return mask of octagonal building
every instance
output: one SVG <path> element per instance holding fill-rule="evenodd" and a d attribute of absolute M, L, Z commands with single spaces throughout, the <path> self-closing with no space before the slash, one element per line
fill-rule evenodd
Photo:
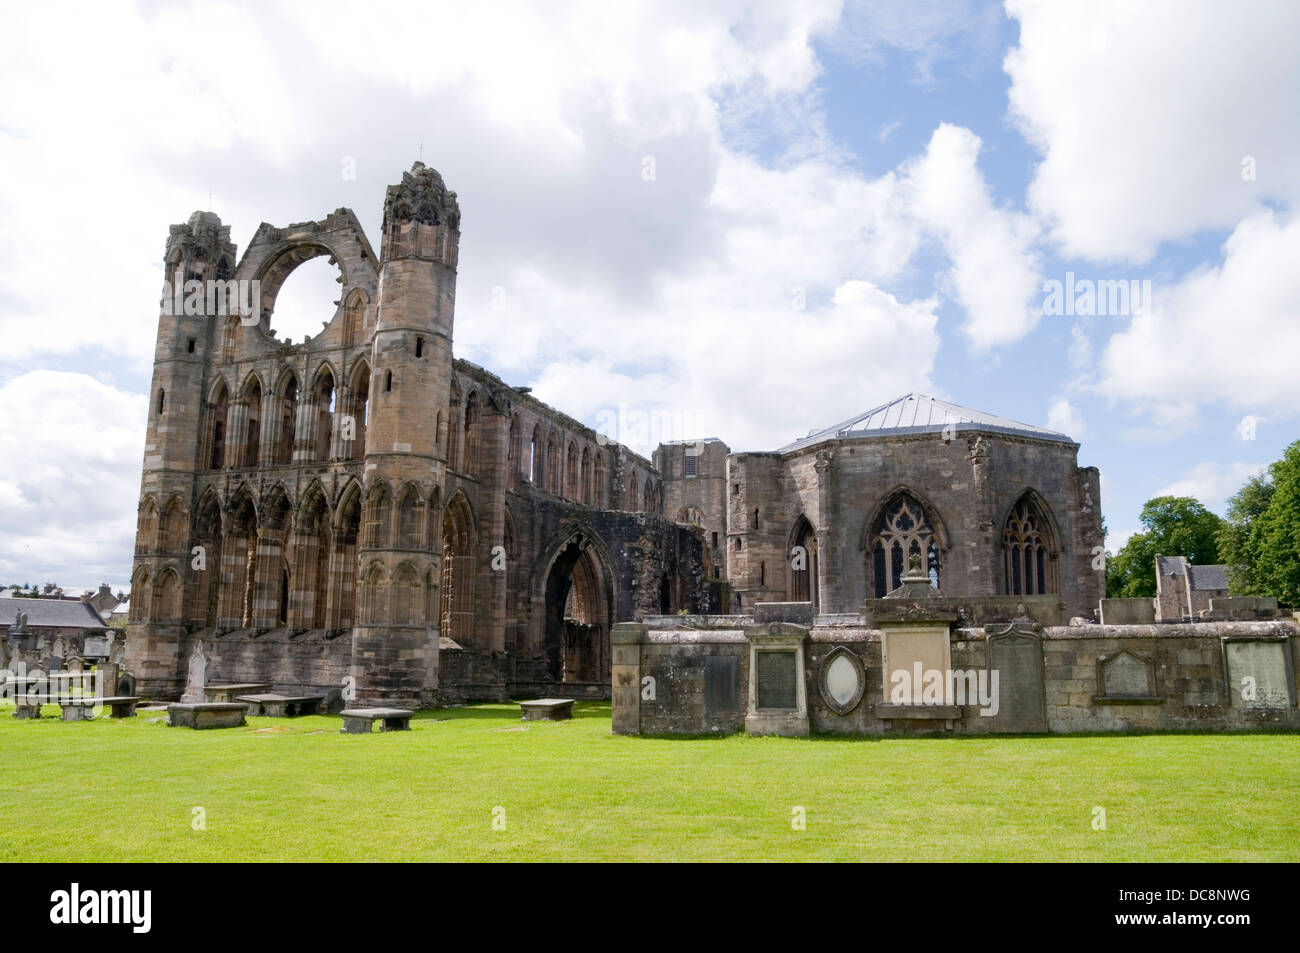
<path fill-rule="evenodd" d="M 922 555 L 934 585 L 951 597 L 1056 596 L 1053 612 L 1062 622 L 1094 611 L 1105 589 L 1099 470 L 1078 465 L 1079 445 L 1065 435 L 913 392 L 832 426 L 815 431 L 773 452 L 732 453 L 719 439 L 660 444 L 654 464 L 663 478 L 665 515 L 701 527 L 715 577 L 725 577 L 729 612 L 749 612 L 756 602 L 811 601 L 821 614 L 858 612 L 866 600 L 883 597 L 898 586 L 911 554 Z M 1036 598 L 1034 602 L 1052 609 L 1052 599 Z"/>

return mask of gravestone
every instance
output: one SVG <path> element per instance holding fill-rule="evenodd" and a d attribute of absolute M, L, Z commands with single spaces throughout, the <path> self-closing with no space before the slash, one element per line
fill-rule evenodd
<path fill-rule="evenodd" d="M 939 703 L 926 695 L 926 682 L 937 678 L 946 684 L 951 670 L 951 629 L 957 618 L 956 613 L 938 607 L 934 600 L 944 598 L 942 592 L 934 588 L 919 555 L 913 554 L 900 585 L 881 600 L 881 606 L 874 614 L 875 625 L 881 629 L 882 684 L 881 710 L 892 711 L 900 706 L 948 707 L 950 700 L 942 698 Z"/>
<path fill-rule="evenodd" d="M 109 661 L 115 664 L 120 668 L 124 667 L 125 663 L 125 650 L 124 639 L 115 634 L 110 632 L 108 639 L 108 646 L 107 648 Z"/>
<path fill-rule="evenodd" d="M 1296 706 L 1295 682 L 1289 641 L 1286 637 L 1278 639 L 1244 639 L 1224 638 L 1223 651 L 1231 707 L 1246 710 L 1286 709 Z"/>
<path fill-rule="evenodd" d="M 739 659 L 734 656 L 706 656 L 705 661 L 705 703 L 707 711 L 738 711 L 741 707 L 739 696 Z"/>
<path fill-rule="evenodd" d="M 750 645 L 749 684 L 746 723 L 746 733 L 805 737 L 810 733 L 804 673 L 804 647 L 810 631 L 805 627 L 789 623 L 773 622 L 763 625 L 746 626 L 743 632 Z"/>
<path fill-rule="evenodd" d="M 1046 716 L 1044 664 L 1042 645 L 1042 627 L 1022 615 L 1010 623 L 993 624 L 986 627 L 986 664 L 989 693 L 994 691 L 993 673 L 997 672 L 996 714 L 988 716 L 994 731 L 1012 733 L 1046 732 L 1048 728 Z"/>
<path fill-rule="evenodd" d="M 1100 693 L 1096 697 L 1097 702 L 1150 702 L 1154 703 L 1162 700 L 1157 696 L 1154 666 L 1150 659 L 1127 650 L 1122 650 L 1115 654 L 1099 659 L 1097 664 Z"/>
<path fill-rule="evenodd" d="M 206 681 L 206 671 L 208 659 L 204 651 L 202 639 L 196 645 L 188 664 L 186 687 L 181 702 L 187 704 L 200 704 L 206 701 L 205 685 Z"/>
<path fill-rule="evenodd" d="M 87 635 L 84 642 L 83 655 L 87 658 L 99 659 L 108 657 L 108 637 L 100 635 Z"/>

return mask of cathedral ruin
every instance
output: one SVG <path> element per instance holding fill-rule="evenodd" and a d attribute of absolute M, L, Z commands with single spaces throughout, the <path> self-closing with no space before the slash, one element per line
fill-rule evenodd
<path fill-rule="evenodd" d="M 848 613 L 900 586 L 908 560 L 919 556 L 934 587 L 963 597 L 1018 595 L 1044 625 L 1094 610 L 1102 593 L 1094 558 L 1102 543 L 1098 470 L 1077 466 L 1078 445 L 1065 436 L 914 394 L 764 454 L 734 453 L 716 438 L 660 445 L 650 461 L 452 353 L 460 208 L 437 172 L 418 163 L 386 193 L 379 255 L 349 209 L 283 228 L 262 223 L 241 258 L 216 214 L 199 211 L 169 231 L 164 270 L 199 290 L 221 283 L 256 289 L 256 300 L 213 313 L 211 293 L 193 308 L 165 298 L 159 319 L 134 558 L 126 660 L 144 695 L 175 698 L 183 688 L 185 660 L 202 641 L 214 677 L 412 707 L 538 693 L 609 697 L 612 626 L 657 617 L 751 612 L 759 602 L 809 602 L 818 614 Z M 337 310 L 320 333 L 296 345 L 279 340 L 272 328 L 277 293 L 295 267 L 318 256 L 339 267 Z"/>

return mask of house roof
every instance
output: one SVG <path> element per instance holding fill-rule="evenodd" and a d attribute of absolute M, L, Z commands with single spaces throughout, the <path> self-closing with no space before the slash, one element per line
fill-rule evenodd
<path fill-rule="evenodd" d="M 784 453 L 799 450 L 825 442 L 839 439 L 925 433 L 940 433 L 950 426 L 953 432 L 976 430 L 1023 435 L 1056 442 L 1074 443 L 1069 437 L 1060 433 L 962 406 L 914 392 L 903 396 L 827 428 L 815 431 L 781 448 L 778 452 Z"/>
<path fill-rule="evenodd" d="M 1227 590 L 1229 586 L 1226 565 L 1200 565 L 1190 564 L 1188 570 L 1192 590 Z"/>
<path fill-rule="evenodd" d="M 1181 556 L 1173 557 L 1169 557 L 1156 555 L 1157 573 L 1160 575 L 1169 576 L 1184 575 L 1187 570 L 1187 563 L 1186 558 Z"/>
<path fill-rule="evenodd" d="M 1229 590 L 1227 566 L 1222 564 L 1200 565 L 1191 563 L 1183 556 L 1170 557 L 1156 555 L 1157 574 L 1164 576 L 1189 576 L 1190 589 L 1198 591 Z"/>
<path fill-rule="evenodd" d="M 106 625 L 96 610 L 86 602 L 56 599 L 0 598 L 0 626 L 12 626 L 19 612 L 26 613 L 28 627 L 53 627 L 105 629 Z"/>

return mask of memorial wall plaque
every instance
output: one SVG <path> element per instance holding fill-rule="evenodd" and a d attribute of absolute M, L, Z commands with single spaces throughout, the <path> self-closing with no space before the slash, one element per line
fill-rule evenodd
<path fill-rule="evenodd" d="M 865 672 L 861 662 L 852 651 L 839 645 L 829 653 L 823 661 L 820 673 L 819 684 L 823 699 L 831 710 L 837 714 L 844 715 L 852 711 L 861 700 L 865 689 Z"/>
<path fill-rule="evenodd" d="M 742 708 L 739 693 L 739 658 L 732 656 L 707 656 L 705 660 L 705 702 L 707 711 L 735 711 Z"/>
<path fill-rule="evenodd" d="M 791 651 L 769 651 L 756 652 L 756 673 L 757 707 L 761 709 L 796 709 L 798 705 L 796 693 L 796 654 Z"/>
<path fill-rule="evenodd" d="M 1241 709 L 1284 709 L 1296 706 L 1296 697 L 1289 641 L 1283 640 L 1224 640 L 1223 647 L 1229 694 L 1232 706 Z"/>
<path fill-rule="evenodd" d="M 1127 650 L 1122 650 L 1115 654 L 1101 658 L 1098 662 L 1098 681 L 1102 693 L 1096 697 L 1100 701 L 1156 701 L 1155 669 L 1150 659 Z"/>
<path fill-rule="evenodd" d="M 997 672 L 997 697 L 993 700 L 997 712 L 989 717 L 996 732 L 1047 732 L 1041 628 L 1024 620 L 1017 620 L 1011 624 L 986 626 L 986 644 L 989 692 L 993 691 L 993 672 Z"/>

